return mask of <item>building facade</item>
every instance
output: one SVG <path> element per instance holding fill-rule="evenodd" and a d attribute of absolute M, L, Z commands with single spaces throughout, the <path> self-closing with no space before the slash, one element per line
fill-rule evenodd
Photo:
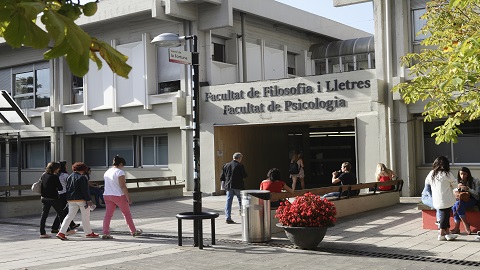
<path fill-rule="evenodd" d="M 437 155 L 439 149 L 427 135 L 431 127 L 423 122 L 420 116 L 423 106 L 419 104 L 406 106 L 390 89 L 397 83 L 408 79 L 408 72 L 398 63 L 398 57 L 419 48 L 413 32 L 422 22 L 414 20 L 422 6 L 420 1 L 373 1 L 376 29 L 375 38 L 364 32 L 270 0 L 138 1 L 121 1 L 105 0 L 99 2 L 99 11 L 94 17 L 80 18 L 80 24 L 88 33 L 107 41 L 129 57 L 129 63 L 133 68 L 128 80 L 117 76 L 105 67 L 98 71 L 94 63 L 84 78 L 73 77 L 63 59 L 43 61 L 42 52 L 26 48 L 12 50 L 4 43 L 0 44 L 0 88 L 9 92 L 31 121 L 30 125 L 15 123 L 0 125 L 1 141 L 1 173 L 7 174 L 8 163 L 11 184 L 17 184 L 19 174 L 23 183 L 32 183 L 49 160 L 83 161 L 93 168 L 93 179 L 101 179 L 113 156 L 119 154 L 127 159 L 127 177 L 174 176 L 186 182 L 186 190 L 193 190 L 192 130 L 191 67 L 168 62 L 168 49 L 154 47 L 149 41 L 161 32 L 197 36 L 200 56 L 200 176 L 202 193 L 220 193 L 219 175 L 223 164 L 230 161 L 234 152 L 242 152 L 249 177 L 245 180 L 248 188 L 257 188 L 269 169 L 278 167 L 286 180 L 289 160 L 293 151 L 298 150 L 304 154 L 307 187 L 329 186 L 332 171 L 339 170 L 342 162 L 350 161 L 360 182 L 373 182 L 375 166 L 380 162 L 392 167 L 405 182 L 403 196 L 412 196 L 420 193 L 433 156 Z M 337 5 L 352 4 L 365 1 L 333 1 Z M 463 154 L 453 165 L 462 163 Z M 182 48 L 189 52 L 191 43 Z"/>

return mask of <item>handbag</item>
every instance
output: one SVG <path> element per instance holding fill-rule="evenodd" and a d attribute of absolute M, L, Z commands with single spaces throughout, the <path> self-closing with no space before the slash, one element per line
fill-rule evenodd
<path fill-rule="evenodd" d="M 41 189 L 42 181 L 41 177 L 38 181 L 32 184 L 31 189 L 34 193 L 41 194 Z"/>
<path fill-rule="evenodd" d="M 467 191 L 458 191 L 454 194 L 456 195 L 456 199 L 461 201 L 466 202 L 470 201 L 470 193 Z"/>

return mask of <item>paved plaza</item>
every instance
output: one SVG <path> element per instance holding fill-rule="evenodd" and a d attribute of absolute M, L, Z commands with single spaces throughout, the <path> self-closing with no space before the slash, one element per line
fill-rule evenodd
<path fill-rule="evenodd" d="M 69 237 L 70 241 L 61 241 L 55 238 L 40 239 L 38 226 L 42 204 L 39 201 L 39 215 L 35 216 L 2 219 L 0 223 L 2 234 L 0 238 L 0 269 L 182 269 L 362 269 L 477 269 L 480 265 L 480 241 L 475 240 L 475 236 L 460 235 L 457 240 L 449 242 L 436 240 L 436 231 L 425 230 L 421 228 L 421 214 L 414 203 L 401 203 L 393 207 L 380 209 L 338 219 L 336 226 L 328 229 L 327 235 L 315 251 L 295 250 L 283 233 L 273 234 L 270 243 L 242 243 L 242 228 L 240 215 L 232 217 L 238 224 L 225 224 L 223 209 L 226 196 L 208 196 L 203 198 L 203 211 L 219 212 L 220 216 L 216 221 L 216 245 L 208 246 L 201 250 L 193 246 L 192 234 L 193 228 L 191 221 L 184 221 L 184 235 L 183 246 L 178 246 L 176 213 L 192 211 L 192 197 L 187 194 L 184 198 L 133 204 L 132 211 L 136 226 L 144 230 L 144 235 L 134 238 L 128 234 L 128 229 L 120 212 L 116 212 L 111 226 L 115 240 L 85 239 L 81 226 L 78 233 Z M 101 233 L 104 209 L 96 209 L 91 216 L 93 232 Z M 210 245 L 210 221 L 204 221 L 205 244 Z M 47 226 L 52 224 L 53 212 L 47 221 Z M 238 213 L 237 204 L 231 212 Z M 74 221 L 80 222 L 80 213 Z"/>

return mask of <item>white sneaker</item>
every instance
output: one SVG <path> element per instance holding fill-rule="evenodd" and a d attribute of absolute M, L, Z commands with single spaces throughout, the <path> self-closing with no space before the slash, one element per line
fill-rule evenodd
<path fill-rule="evenodd" d="M 438 239 L 437 237 L 438 241 L 445 241 L 446 240 L 446 236 L 440 235 L 438 235 Z"/>
<path fill-rule="evenodd" d="M 445 235 L 446 240 L 449 241 L 455 240 L 458 236 L 459 235 L 451 234 L 447 234 L 449 235 Z"/>

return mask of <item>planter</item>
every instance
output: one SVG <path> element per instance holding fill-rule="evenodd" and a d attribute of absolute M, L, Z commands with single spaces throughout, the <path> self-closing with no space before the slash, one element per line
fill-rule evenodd
<path fill-rule="evenodd" d="M 323 239 L 327 231 L 328 227 L 294 227 L 284 226 L 279 223 L 275 226 L 283 228 L 285 232 L 287 237 L 296 248 L 303 249 L 315 249 L 318 245 Z"/>

